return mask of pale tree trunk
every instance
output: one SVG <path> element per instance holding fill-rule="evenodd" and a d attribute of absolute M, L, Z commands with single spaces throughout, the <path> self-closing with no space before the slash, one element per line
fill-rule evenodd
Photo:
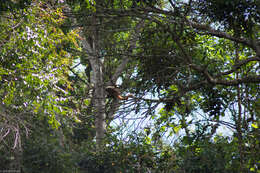
<path fill-rule="evenodd" d="M 92 73 L 90 76 L 90 83 L 93 88 L 92 98 L 91 102 L 93 103 L 92 113 L 95 118 L 96 139 L 97 149 L 99 151 L 101 151 L 103 147 L 103 140 L 105 135 L 106 127 L 105 118 L 106 120 L 105 109 L 105 101 L 106 99 L 104 83 L 103 75 L 104 77 L 103 70 L 103 63 L 101 60 L 102 57 L 100 55 L 101 51 L 100 46 L 99 32 L 96 23 L 100 22 L 98 18 L 94 15 L 93 16 L 91 20 L 92 26 L 84 26 L 81 31 L 80 35 L 82 40 L 83 51 L 85 51 L 87 55 L 85 58 L 90 62 Z"/>
<path fill-rule="evenodd" d="M 101 61 L 99 44 L 98 33 L 97 28 L 93 27 L 91 29 L 93 32 L 91 38 L 92 39 L 87 39 L 91 36 L 85 35 L 84 31 L 81 33 L 83 49 L 87 52 L 88 56 L 89 57 L 85 57 L 89 60 L 92 70 L 92 73 L 90 77 L 90 82 L 93 87 L 93 93 L 92 98 L 93 106 L 93 110 L 92 112 L 95 117 L 96 140 L 97 146 L 97 150 L 98 150 L 102 149 L 103 141 L 104 136 L 105 136 L 106 127 L 105 118 L 106 120 L 105 109 L 105 102 L 106 98 L 103 75 L 104 77 L 103 70 L 103 62 Z M 96 20 L 94 16 L 93 21 L 93 23 L 96 23 Z"/>
<path fill-rule="evenodd" d="M 80 34 L 83 50 L 86 54 L 86 55 L 85 59 L 89 61 L 91 66 L 92 73 L 90 76 L 90 86 L 93 87 L 93 92 L 91 95 L 92 98 L 91 103 L 93 103 L 93 107 L 91 112 L 92 114 L 95 118 L 96 140 L 96 146 L 98 151 L 102 151 L 103 145 L 103 140 L 105 135 L 106 129 L 106 121 L 105 107 L 106 95 L 105 91 L 104 80 L 103 63 L 101 60 L 102 57 L 100 56 L 101 52 L 100 41 L 98 27 L 97 23 L 102 22 L 94 15 L 93 15 L 91 21 L 92 26 L 83 26 L 80 30 Z M 97 7 L 96 7 L 98 11 L 98 4 L 102 3 L 104 1 L 96 1 Z M 70 10 L 72 9 L 68 8 L 68 12 L 72 11 Z"/>
<path fill-rule="evenodd" d="M 88 59 L 91 65 L 92 71 L 91 77 L 90 81 L 94 89 L 93 90 L 92 100 L 93 104 L 93 114 L 95 117 L 96 141 L 97 143 L 97 148 L 102 148 L 102 141 L 104 137 L 106 128 L 105 119 L 106 119 L 105 112 L 105 99 L 106 99 L 104 83 L 103 76 L 103 66 L 101 61 L 98 55 L 98 50 L 94 50 L 97 48 L 94 46 L 90 47 L 90 45 L 83 36 L 83 41 L 82 39 L 83 47 L 90 55 L 92 54 L 95 56 L 88 56 Z"/>
<path fill-rule="evenodd" d="M 101 61 L 96 57 L 91 60 L 90 61 L 93 73 L 91 82 L 92 81 L 94 86 L 93 101 L 94 110 L 93 112 L 95 116 L 95 120 L 96 136 L 97 147 L 100 148 L 101 147 L 103 142 L 102 141 L 104 137 L 106 129 L 105 118 L 106 120 L 105 111 L 105 98 L 106 100 L 105 93 L 103 77 L 103 73 Z"/>
<path fill-rule="evenodd" d="M 106 129 L 106 125 L 105 121 L 106 117 L 105 112 L 105 103 L 106 97 L 105 92 L 104 81 L 103 76 L 104 78 L 103 67 L 103 63 L 101 60 L 101 52 L 101 48 L 100 43 L 101 41 L 99 37 L 99 29 L 97 26 L 98 23 L 101 23 L 100 19 L 99 19 L 94 16 L 93 17 L 93 22 L 92 22 L 94 25 L 92 29 L 93 29 L 93 35 L 92 37 L 93 41 L 92 45 L 94 56 L 94 57 L 89 59 L 92 69 L 93 74 L 91 77 L 91 82 L 94 86 L 93 101 L 94 108 L 93 112 L 95 116 L 96 141 L 98 151 L 101 151 L 103 147 L 103 140 L 105 135 Z M 96 1 L 97 6 L 96 7 L 97 13 L 99 9 L 100 2 L 102 3 L 103 1 Z"/>
<path fill-rule="evenodd" d="M 106 98 L 105 85 L 111 85 L 111 83 L 104 83 L 104 74 L 103 70 L 104 62 L 100 59 L 104 57 L 100 57 L 101 48 L 99 43 L 100 39 L 98 33 L 98 28 L 95 27 L 91 27 L 92 32 L 91 39 L 83 32 L 81 32 L 81 36 L 82 40 L 83 50 L 86 51 L 88 56 L 86 57 L 89 61 L 91 65 L 92 71 L 90 82 L 93 87 L 93 93 L 92 97 L 93 107 L 93 114 L 95 117 L 96 140 L 97 146 L 97 151 L 102 151 L 103 145 L 103 140 L 105 136 L 106 128 L 107 124 L 106 123 L 106 119 L 113 120 L 113 116 L 117 110 L 120 105 L 118 100 L 114 100 L 113 104 L 110 111 L 108 113 L 108 117 L 106 117 L 105 108 Z M 121 64 L 116 69 L 114 74 L 111 79 L 111 82 L 115 84 L 117 80 L 125 69 L 127 64 L 129 61 L 129 57 L 125 56 L 122 60 Z M 127 52 L 131 53 L 134 48 L 136 47 L 136 43 L 138 39 L 138 35 L 144 23 L 142 20 L 136 27 L 133 33 L 133 37 L 131 38 L 130 45 Z M 97 19 L 94 16 L 92 24 L 95 24 Z"/>

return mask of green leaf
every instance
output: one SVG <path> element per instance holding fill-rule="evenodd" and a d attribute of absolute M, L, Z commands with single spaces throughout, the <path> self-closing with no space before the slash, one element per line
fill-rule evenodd
<path fill-rule="evenodd" d="M 181 128 L 180 124 L 179 126 L 175 126 L 174 128 L 174 132 L 177 133 L 178 133 Z"/>
<path fill-rule="evenodd" d="M 254 124 L 253 122 L 251 126 L 256 129 L 259 128 L 257 123 Z"/>

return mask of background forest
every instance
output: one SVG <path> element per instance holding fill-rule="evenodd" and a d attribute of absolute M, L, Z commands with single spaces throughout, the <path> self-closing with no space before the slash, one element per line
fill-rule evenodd
<path fill-rule="evenodd" d="M 1 0 L 0 5 L 0 158 L 0 172 L 43 173 L 136 173 L 256 173 L 260 173 L 260 25 L 260 0 L 45 0 Z M 118 99 L 118 93 L 122 98 Z"/>

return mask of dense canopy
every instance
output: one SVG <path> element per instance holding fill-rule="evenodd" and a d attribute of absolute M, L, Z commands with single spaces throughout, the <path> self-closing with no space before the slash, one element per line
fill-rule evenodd
<path fill-rule="evenodd" d="M 12 171 L 21 172 L 65 172 L 72 173 L 91 172 L 95 173 L 127 172 L 222 173 L 259 173 L 260 167 L 260 128 L 260 3 L 255 0 L 75 0 L 17 0 L 0 2 L 0 172 Z"/>

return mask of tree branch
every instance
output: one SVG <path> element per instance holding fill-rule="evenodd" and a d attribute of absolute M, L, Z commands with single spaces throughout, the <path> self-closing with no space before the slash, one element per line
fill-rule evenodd
<path fill-rule="evenodd" d="M 186 20 L 187 23 L 194 28 L 199 30 L 200 31 L 206 31 L 208 35 L 209 34 L 220 38 L 223 38 L 239 43 L 246 45 L 250 47 L 257 52 L 257 51 L 259 48 L 256 43 L 255 45 L 253 42 L 254 41 L 247 40 L 249 39 L 235 37 L 225 32 L 224 32 L 217 30 L 214 29 L 207 25 L 201 24 L 196 23 L 188 20 Z"/>
<path fill-rule="evenodd" d="M 133 50 L 136 46 L 136 44 L 138 40 L 140 31 L 144 24 L 144 20 L 141 20 L 137 25 L 134 31 L 132 41 L 131 39 L 130 45 L 128 49 L 128 52 L 132 52 Z M 117 68 L 116 71 L 112 77 L 112 79 L 111 80 L 113 84 L 117 82 L 116 81 L 118 78 L 122 73 L 130 59 L 128 56 L 124 56 L 124 57 L 121 63 Z"/>
<path fill-rule="evenodd" d="M 225 72 L 222 72 L 215 77 L 219 77 L 221 76 L 230 74 L 234 72 L 240 68 L 241 68 L 241 66 L 245 65 L 250 62 L 253 61 L 260 61 L 260 57 L 252 57 L 254 58 L 249 58 L 241 61 L 238 63 L 234 65 L 232 69 Z"/>

